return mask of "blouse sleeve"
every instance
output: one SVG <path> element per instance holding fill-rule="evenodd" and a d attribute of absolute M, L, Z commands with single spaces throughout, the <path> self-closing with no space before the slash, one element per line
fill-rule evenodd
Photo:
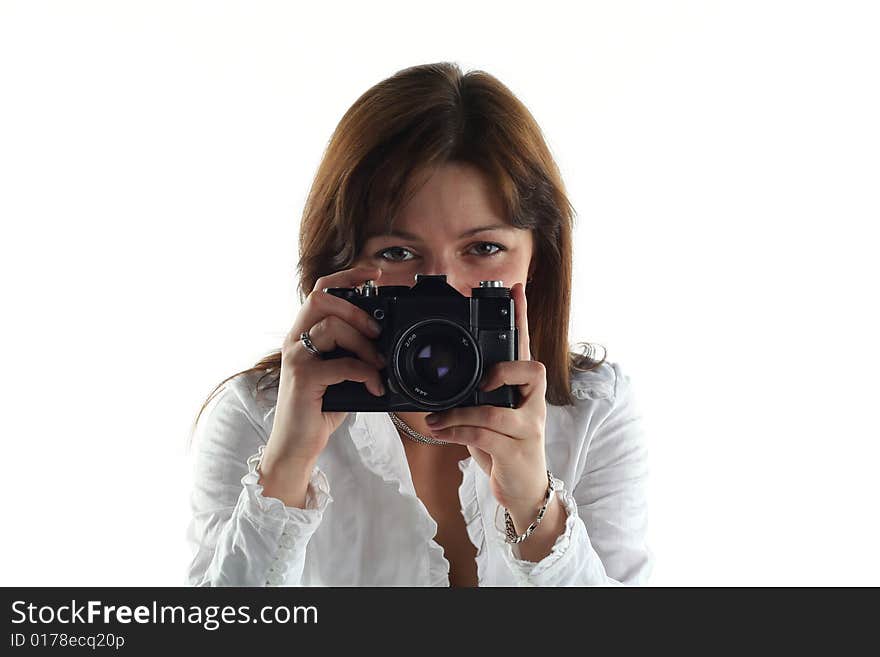
<path fill-rule="evenodd" d="M 546 557 L 537 563 L 519 559 L 518 546 L 504 543 L 504 559 L 522 586 L 591 586 L 646 585 L 655 559 L 646 542 L 648 516 L 647 505 L 648 453 L 641 417 L 629 377 L 622 373 L 617 364 L 611 364 L 615 374 L 613 399 L 606 417 L 597 426 L 589 446 L 583 473 L 570 491 L 563 481 L 559 493 L 566 515 L 565 528 Z"/>
<path fill-rule="evenodd" d="M 327 479 L 317 464 L 311 473 L 305 508 L 287 507 L 280 499 L 264 496 L 257 469 L 268 437 L 258 420 L 252 401 L 247 400 L 247 391 L 235 380 L 219 393 L 202 415 L 194 436 L 190 504 L 191 516 L 186 535 L 192 556 L 186 575 L 186 586 L 267 586 L 280 584 L 301 585 L 308 542 L 321 521 L 325 509 L 332 500 Z"/>

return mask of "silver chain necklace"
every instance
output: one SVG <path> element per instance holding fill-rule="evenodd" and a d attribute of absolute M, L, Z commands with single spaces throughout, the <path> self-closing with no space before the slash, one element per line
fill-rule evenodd
<path fill-rule="evenodd" d="M 415 441 L 426 444 L 437 445 L 448 445 L 452 443 L 435 439 L 424 435 L 413 429 L 394 413 L 389 411 L 389 416 L 394 424 L 405 433 L 405 435 Z"/>

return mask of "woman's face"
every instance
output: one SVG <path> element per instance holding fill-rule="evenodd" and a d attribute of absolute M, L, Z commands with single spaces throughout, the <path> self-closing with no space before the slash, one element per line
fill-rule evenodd
<path fill-rule="evenodd" d="M 445 274 L 447 282 L 465 296 L 471 296 L 471 289 L 484 280 L 501 280 L 508 289 L 518 282 L 526 284 L 533 251 L 532 231 L 516 228 L 509 224 L 503 215 L 500 199 L 494 194 L 489 181 L 480 170 L 468 164 L 450 163 L 431 170 L 430 177 L 401 211 L 390 234 L 382 234 L 384 226 L 370 226 L 364 247 L 354 265 L 368 264 L 382 268 L 382 275 L 376 285 L 414 285 L 416 274 Z"/>

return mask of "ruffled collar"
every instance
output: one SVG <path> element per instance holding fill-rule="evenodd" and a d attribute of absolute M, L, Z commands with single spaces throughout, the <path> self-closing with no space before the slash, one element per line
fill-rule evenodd
<path fill-rule="evenodd" d="M 385 481 L 396 486 L 398 493 L 411 499 L 418 508 L 424 521 L 419 527 L 428 550 L 429 586 L 449 587 L 449 563 L 444 554 L 444 549 L 435 541 L 438 525 L 417 495 L 403 445 L 397 431 L 388 414 L 383 412 L 350 412 L 345 421 L 352 441 L 366 467 Z M 482 522 L 478 507 L 475 480 L 477 467 L 473 457 L 469 456 L 458 463 L 464 477 L 458 492 L 469 537 L 478 548 L 478 572 L 481 579 L 485 571 Z"/>
<path fill-rule="evenodd" d="M 400 491 L 415 496 L 416 494 L 404 448 L 398 433 L 389 415 L 383 412 L 350 412 L 346 419 L 350 436 L 364 463 L 368 468 L 388 481 L 394 481 L 400 484 Z M 463 472 L 475 465 L 473 457 L 469 456 L 458 463 Z"/>
<path fill-rule="evenodd" d="M 595 400 L 604 399 L 610 399 L 614 397 L 615 383 L 615 373 L 610 363 L 604 362 L 594 370 L 578 371 L 573 373 L 570 378 L 570 388 L 574 397 L 578 399 L 591 399 Z"/>
<path fill-rule="evenodd" d="M 350 436 L 364 463 L 370 470 L 387 481 L 396 483 L 401 494 L 417 496 L 403 446 L 387 413 L 377 412 L 349 412 L 347 419 Z"/>

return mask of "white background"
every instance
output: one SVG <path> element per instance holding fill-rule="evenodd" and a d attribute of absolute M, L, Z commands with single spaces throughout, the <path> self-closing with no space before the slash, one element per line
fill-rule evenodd
<path fill-rule="evenodd" d="M 651 544 L 657 558 L 653 585 L 880 585 L 877 308 L 880 135 L 878 15 L 871 2 L 445 2 L 441 4 L 245 2 L 29 2 L 0 1 L 0 200 L 3 302 L 2 379 L 3 535 L 1 585 L 180 585 L 190 557 L 183 540 L 188 514 L 188 427 L 214 384 L 278 347 L 295 314 L 296 239 L 303 202 L 329 136 L 346 109 L 370 86 L 410 65 L 447 60 L 494 74 L 519 96 L 538 120 L 562 171 L 577 217 L 572 339 L 597 341 L 630 373 L 646 417 L 651 451 Z"/>

